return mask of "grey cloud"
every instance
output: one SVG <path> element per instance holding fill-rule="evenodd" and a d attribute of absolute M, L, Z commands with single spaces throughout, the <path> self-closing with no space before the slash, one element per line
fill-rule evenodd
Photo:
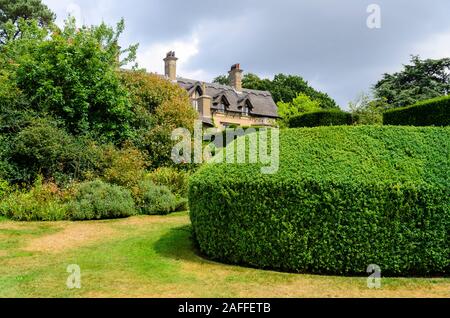
<path fill-rule="evenodd" d="M 194 32 L 200 35 L 199 53 L 183 67 L 194 70 L 202 69 L 212 76 L 226 73 L 230 65 L 240 61 L 246 71 L 258 74 L 272 75 L 278 73 L 298 74 L 328 93 L 344 106 L 362 90 L 368 91 L 384 72 L 395 70 L 408 61 L 409 54 L 416 54 L 414 47 L 434 34 L 450 31 L 450 2 L 445 0 L 426 1 L 422 0 L 345 0 L 341 1 L 325 0 L 296 1 L 290 0 L 203 1 L 199 0 L 181 1 L 111 1 L 109 9 L 102 12 L 106 21 L 115 21 L 124 16 L 127 23 L 126 39 L 130 42 L 139 42 L 144 45 L 186 38 Z M 372 3 L 380 4 L 382 12 L 382 29 L 371 30 L 366 27 L 366 7 Z M 83 8 L 93 7 L 92 1 L 78 0 L 78 4 Z"/>

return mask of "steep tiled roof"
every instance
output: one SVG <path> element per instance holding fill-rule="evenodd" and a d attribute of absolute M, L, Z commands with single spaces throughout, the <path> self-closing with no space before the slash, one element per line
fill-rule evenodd
<path fill-rule="evenodd" d="M 177 78 L 177 83 L 186 90 L 191 93 L 196 89 L 200 89 L 203 94 L 213 97 L 213 103 L 224 96 L 229 104 L 226 111 L 242 113 L 242 108 L 247 102 L 252 106 L 250 114 L 256 116 L 278 118 L 278 110 L 270 92 L 253 90 L 247 89 L 243 89 L 242 92 L 237 92 L 233 87 L 214 83 L 204 83 L 200 81 L 182 78 Z M 203 92 L 203 84 L 206 88 L 206 92 Z M 211 109 L 215 109 L 214 105 Z"/>

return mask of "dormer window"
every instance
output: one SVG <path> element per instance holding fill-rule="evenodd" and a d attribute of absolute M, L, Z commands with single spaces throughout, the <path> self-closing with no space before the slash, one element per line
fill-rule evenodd
<path fill-rule="evenodd" d="M 218 111 L 222 112 L 226 112 L 225 111 L 226 108 L 224 103 L 220 102 L 218 105 Z"/>
<path fill-rule="evenodd" d="M 203 93 L 200 87 L 198 85 L 194 91 L 192 98 L 192 103 L 195 110 L 199 112 L 200 111 L 199 106 L 198 98 L 199 99 L 202 95 L 203 97 Z"/>
<path fill-rule="evenodd" d="M 253 108 L 249 100 L 246 100 L 246 101 L 243 106 L 242 109 L 242 114 L 245 116 L 249 116 L 252 108 Z"/>
<path fill-rule="evenodd" d="M 228 101 L 225 96 L 222 96 L 219 100 L 217 104 L 217 110 L 220 112 L 225 112 L 229 106 L 230 105 Z"/>

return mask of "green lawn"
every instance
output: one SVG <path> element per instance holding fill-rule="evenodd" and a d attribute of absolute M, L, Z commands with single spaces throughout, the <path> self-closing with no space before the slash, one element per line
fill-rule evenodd
<path fill-rule="evenodd" d="M 450 278 L 383 278 L 381 290 L 371 290 L 367 288 L 366 278 L 333 277 L 279 273 L 219 264 L 205 259 L 198 255 L 190 238 L 190 225 L 187 213 L 180 213 L 164 217 L 145 216 L 109 221 L 81 222 L 19 223 L 0 219 L 0 297 L 450 297 Z M 65 271 L 70 263 L 80 265 L 82 276 L 82 289 L 70 290 L 65 286 L 69 274 Z"/>

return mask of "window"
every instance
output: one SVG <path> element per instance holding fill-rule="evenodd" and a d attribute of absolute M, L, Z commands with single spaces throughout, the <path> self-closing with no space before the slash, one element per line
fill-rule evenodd
<path fill-rule="evenodd" d="M 217 108 L 219 112 L 225 112 L 227 108 L 229 105 L 228 101 L 227 100 L 223 95 L 217 105 Z"/>
<path fill-rule="evenodd" d="M 197 98 L 193 98 L 192 103 L 193 106 L 195 110 L 199 112 L 199 103 Z"/>
<path fill-rule="evenodd" d="M 242 109 L 242 114 L 245 116 L 249 116 L 250 112 L 252 107 L 249 101 L 247 100 L 244 105 Z"/>
<path fill-rule="evenodd" d="M 197 87 L 194 92 L 192 98 L 192 104 L 194 108 L 197 112 L 200 112 L 198 99 L 203 95 L 201 89 L 198 87 Z"/>

